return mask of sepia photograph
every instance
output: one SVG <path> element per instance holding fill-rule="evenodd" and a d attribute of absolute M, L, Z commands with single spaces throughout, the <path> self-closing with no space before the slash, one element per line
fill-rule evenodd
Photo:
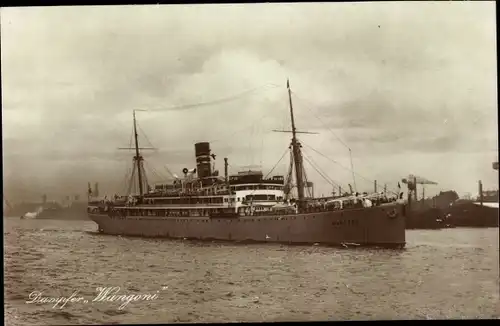
<path fill-rule="evenodd" d="M 185 4 L 6 7 L 0 9 L 4 282 L 4 322 L 8 326 L 264 322 L 372 320 L 500 319 L 498 128 L 496 3 L 492 1 L 357 2 Z"/>

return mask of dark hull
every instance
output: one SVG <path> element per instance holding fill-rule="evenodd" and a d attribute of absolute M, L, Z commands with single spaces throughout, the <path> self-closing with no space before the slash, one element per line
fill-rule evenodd
<path fill-rule="evenodd" d="M 494 207 L 483 206 L 469 202 L 463 202 L 451 206 L 444 211 L 447 217 L 446 222 L 458 227 L 499 227 L 499 209 Z"/>
<path fill-rule="evenodd" d="M 87 212 L 87 203 L 76 203 L 69 207 L 63 207 L 55 209 L 47 209 L 41 212 L 36 218 L 39 219 L 44 219 L 67 220 L 89 220 Z"/>
<path fill-rule="evenodd" d="M 19 217 L 29 212 L 33 212 L 37 210 L 40 206 L 44 206 L 40 203 L 24 203 L 22 204 L 16 205 L 12 208 L 6 209 L 4 212 L 4 216 L 9 217 Z"/>
<path fill-rule="evenodd" d="M 412 210 L 407 219 L 406 224 L 406 229 L 439 229 L 444 228 L 446 224 L 444 221 L 444 214 L 442 210 L 438 208 L 424 208 Z"/>
<path fill-rule="evenodd" d="M 405 209 L 403 205 L 397 204 L 377 207 L 335 211 L 328 211 L 289 215 L 249 216 L 232 218 L 136 216 L 112 216 L 101 214 L 89 214 L 89 218 L 98 224 L 99 231 L 105 234 L 129 236 L 175 238 L 180 239 L 213 240 L 237 242 L 267 242 L 297 244 L 316 244 L 342 246 L 352 244 L 363 246 L 372 246 L 396 248 L 401 248 L 405 246 Z"/>

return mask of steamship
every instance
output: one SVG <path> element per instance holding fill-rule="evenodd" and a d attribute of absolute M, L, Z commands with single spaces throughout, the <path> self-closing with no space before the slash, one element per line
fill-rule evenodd
<path fill-rule="evenodd" d="M 291 126 L 290 163 L 287 177 L 280 175 L 269 176 L 254 170 L 240 171 L 233 175 L 228 175 L 228 159 L 225 158 L 224 177 L 212 168 L 214 156 L 208 142 L 195 143 L 196 169 L 183 168 L 183 177 L 177 177 L 171 182 L 149 187 L 145 181 L 144 159 L 139 148 L 135 110 L 133 114 L 135 149 L 133 172 L 137 174 L 139 193 L 135 195 L 117 196 L 107 200 L 96 200 L 89 196 L 88 215 L 98 226 L 98 231 L 105 234 L 131 236 L 240 242 L 267 242 L 291 244 L 314 244 L 340 246 L 371 246 L 402 249 L 405 245 L 405 227 L 406 207 L 402 199 L 402 193 L 390 198 L 384 193 L 360 194 L 356 193 L 346 196 L 326 199 L 308 197 L 305 193 L 308 184 L 303 164 L 303 159 L 295 125 L 290 85 L 287 80 Z M 292 195 L 292 189 L 296 190 L 297 196 Z"/>

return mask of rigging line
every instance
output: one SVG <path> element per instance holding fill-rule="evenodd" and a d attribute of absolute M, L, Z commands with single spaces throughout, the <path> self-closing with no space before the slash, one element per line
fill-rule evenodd
<path fill-rule="evenodd" d="M 141 168 L 142 173 L 143 177 L 142 183 L 144 188 L 142 189 L 146 189 L 146 192 L 149 192 L 149 188 L 148 177 L 146 173 L 144 161 L 142 161 Z"/>
<path fill-rule="evenodd" d="M 225 139 L 225 138 L 229 138 L 238 133 L 246 130 L 251 128 L 257 123 L 264 119 L 264 118 L 268 116 L 268 113 L 266 113 L 254 121 L 249 125 L 232 133 L 225 137 L 209 141 L 212 143 L 221 141 Z"/>
<path fill-rule="evenodd" d="M 324 123 L 309 106 L 305 105 L 305 106 L 320 122 L 323 126 L 325 128 L 329 130 L 340 143 L 348 149 L 351 150 L 350 147 L 335 134 L 332 129 L 327 126 Z M 296 98 L 303 102 L 309 102 L 297 96 L 297 94 L 292 91 Z"/>
<path fill-rule="evenodd" d="M 330 178 L 315 165 L 317 164 L 313 164 L 312 160 L 306 155 L 304 153 L 304 157 L 306 160 L 320 176 L 324 178 L 330 185 L 335 187 L 339 187 L 340 185 L 335 182 Z"/>
<path fill-rule="evenodd" d="M 143 161 L 144 165 L 144 167 L 151 171 L 151 172 L 155 178 L 156 177 L 160 181 L 168 179 L 158 171 L 151 165 L 147 162 Z"/>
<path fill-rule="evenodd" d="M 273 167 L 266 175 L 263 179 L 267 179 L 271 174 L 276 167 L 278 166 L 281 161 L 289 151 L 289 148 L 287 148 L 284 153 L 278 161 Z M 255 189 L 248 195 L 253 195 L 257 189 Z"/>
<path fill-rule="evenodd" d="M 130 161 L 127 160 L 125 166 L 125 173 L 124 177 L 125 183 L 126 186 L 128 182 L 127 181 L 131 171 L 129 170 L 131 169 L 130 165 Z"/>
<path fill-rule="evenodd" d="M 133 126 L 132 128 L 130 138 L 129 144 L 129 148 L 132 148 L 132 145 L 134 133 Z"/>
<path fill-rule="evenodd" d="M 283 158 L 284 158 L 287 153 L 289 153 L 289 149 L 287 148 L 283 155 L 281 157 L 278 161 L 269 172 L 264 178 L 264 179 L 268 179 L 267 178 L 274 170 L 279 164 Z"/>
<path fill-rule="evenodd" d="M 158 178 L 158 176 L 156 172 L 155 172 L 153 168 L 151 168 L 149 164 L 144 161 L 143 162 L 143 168 L 145 173 L 147 168 L 148 172 L 149 172 L 154 176 L 152 177 Z M 146 173 L 143 174 L 146 175 Z"/>
<path fill-rule="evenodd" d="M 351 171 L 350 169 L 342 165 L 338 162 L 326 156 L 320 152 L 310 146 L 303 141 L 300 142 L 305 145 L 309 148 L 325 158 L 334 163 L 347 170 Z M 365 180 L 371 183 L 375 182 L 372 180 L 352 171 L 353 173 L 354 173 Z M 394 194 L 399 195 L 399 193 L 388 189 L 388 191 Z M 389 184 L 391 183 L 387 183 L 385 184 Z"/>
<path fill-rule="evenodd" d="M 240 132 L 245 131 L 251 128 L 256 124 L 261 122 L 264 118 L 269 117 L 270 113 L 270 111 L 268 110 L 262 115 L 258 118 L 251 122 L 250 124 L 243 128 L 235 131 L 227 136 L 223 138 L 219 138 L 215 140 L 212 140 L 210 141 L 211 143 L 221 141 L 231 137 L 236 134 Z"/>
<path fill-rule="evenodd" d="M 130 168 L 127 166 L 125 173 L 125 175 L 123 181 L 122 181 L 120 189 L 123 190 L 125 190 L 127 187 L 128 183 L 128 179 L 130 172 Z"/>
<path fill-rule="evenodd" d="M 355 192 L 357 192 L 357 188 L 355 175 L 352 157 L 352 149 L 334 133 L 332 129 L 327 126 L 323 122 L 315 113 L 309 106 L 305 105 L 305 106 L 320 122 L 323 126 L 325 128 L 329 130 L 340 143 L 348 149 L 350 158 L 350 162 L 353 180 L 353 183 Z M 296 93 L 292 92 L 295 96 L 297 98 L 301 101 L 304 102 L 309 102 L 300 98 Z"/>
<path fill-rule="evenodd" d="M 341 187 L 342 189 L 342 185 L 339 183 L 338 183 L 328 176 L 328 174 L 322 170 L 319 166 L 312 158 L 313 157 L 306 156 L 306 157 L 313 168 L 317 170 L 317 171 L 322 177 L 326 179 L 326 181 L 330 183 L 332 186 Z"/>
<path fill-rule="evenodd" d="M 319 170 L 318 173 L 321 172 L 320 174 L 325 180 L 333 185 L 338 185 L 333 179 L 328 176 L 326 172 L 319 168 L 319 166 L 312 158 L 305 154 L 305 151 L 302 151 L 303 155 L 308 159 L 308 161 L 315 169 Z"/>
<path fill-rule="evenodd" d="M 357 189 L 355 176 L 353 163 L 352 156 L 352 152 L 350 148 L 349 149 L 350 161 L 352 174 L 354 187 L 355 192 L 357 192 Z"/>
<path fill-rule="evenodd" d="M 152 169 L 153 173 L 161 180 L 158 181 L 166 181 L 169 179 L 166 176 L 161 173 L 161 171 L 160 171 L 155 168 L 148 165 L 148 167 Z"/>
<path fill-rule="evenodd" d="M 142 133 L 149 145 L 150 146 L 153 148 L 154 148 L 154 146 L 140 126 L 140 125 L 137 121 L 136 124 L 140 132 Z"/>
<path fill-rule="evenodd" d="M 151 111 L 149 112 L 158 111 L 176 111 L 183 110 L 205 106 L 207 106 L 224 103 L 236 100 L 241 97 L 247 96 L 247 95 L 257 91 L 261 88 L 268 87 L 273 87 L 275 88 L 280 86 L 273 84 L 265 84 L 240 93 L 232 96 L 215 100 L 204 102 L 199 102 L 199 103 L 183 105 L 166 108 L 147 109 L 146 111 Z"/>
<path fill-rule="evenodd" d="M 310 194 L 311 196 L 309 189 L 309 187 L 307 186 L 309 182 L 307 177 L 305 169 L 303 171 L 303 178 L 305 182 L 304 184 L 305 186 L 306 191 L 308 196 L 311 197 Z"/>
<path fill-rule="evenodd" d="M 308 186 L 310 182 L 308 179 L 305 167 L 303 166 L 302 165 L 303 172 L 303 176 L 305 181 L 306 189 L 308 190 L 306 190 L 310 198 L 314 197 L 313 196 L 312 189 Z M 311 182 L 313 185 L 314 188 L 314 183 L 313 184 L 311 180 Z"/>
<path fill-rule="evenodd" d="M 175 176 L 174 175 L 167 166 L 168 165 L 164 165 L 163 167 L 166 171 L 174 180 L 175 178 Z"/>
<path fill-rule="evenodd" d="M 128 185 L 127 194 L 128 197 L 131 193 L 133 188 L 134 193 L 135 191 L 135 170 L 136 172 L 135 163 L 132 169 Z"/>

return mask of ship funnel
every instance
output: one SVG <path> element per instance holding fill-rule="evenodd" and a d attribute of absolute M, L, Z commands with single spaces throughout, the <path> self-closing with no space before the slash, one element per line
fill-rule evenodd
<path fill-rule="evenodd" d="M 198 174 L 198 178 L 204 178 L 212 176 L 211 169 L 211 158 L 210 142 L 201 142 L 195 144 L 195 151 L 196 163 Z"/>

